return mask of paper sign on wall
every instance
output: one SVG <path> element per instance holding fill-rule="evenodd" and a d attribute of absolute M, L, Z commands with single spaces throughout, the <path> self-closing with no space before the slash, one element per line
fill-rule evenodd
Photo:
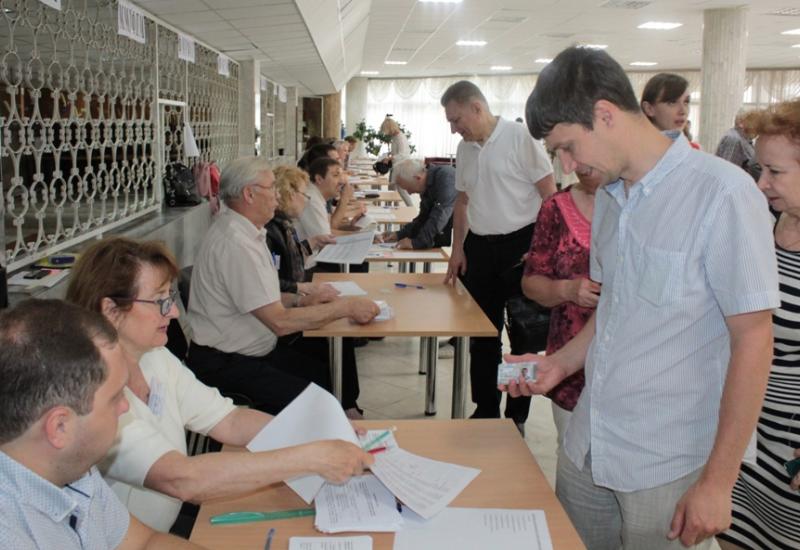
<path fill-rule="evenodd" d="M 145 25 L 146 26 L 144 13 L 124 0 L 120 0 L 118 6 L 118 34 L 129 38 L 142 44 L 146 43 Z"/>
<path fill-rule="evenodd" d="M 217 66 L 218 68 L 218 74 L 226 77 L 230 76 L 230 70 L 229 65 L 230 59 L 222 54 L 218 54 Z"/>
<path fill-rule="evenodd" d="M 287 102 L 287 91 L 285 87 L 279 84 L 278 89 L 278 97 L 280 102 L 285 103 Z"/>
<path fill-rule="evenodd" d="M 178 55 L 179 59 L 195 63 L 195 42 L 192 37 L 179 33 L 179 44 Z"/>
<path fill-rule="evenodd" d="M 188 122 L 185 122 L 184 125 L 183 141 L 184 147 L 184 153 L 187 158 L 199 157 L 200 153 L 191 127 Z"/>
<path fill-rule="evenodd" d="M 41 0 L 39 1 L 47 6 L 55 9 L 61 11 L 61 0 Z"/>

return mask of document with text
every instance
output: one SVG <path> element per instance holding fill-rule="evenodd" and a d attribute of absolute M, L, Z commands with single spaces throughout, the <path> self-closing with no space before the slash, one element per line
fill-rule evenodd
<path fill-rule="evenodd" d="M 346 483 L 342 485 L 325 484 L 315 498 L 316 515 L 315 520 L 315 528 L 324 533 L 337 533 L 349 531 L 384 532 L 395 532 L 403 525 L 403 519 L 398 511 L 395 496 L 372 474 L 352 478 Z"/>
<path fill-rule="evenodd" d="M 365 231 L 362 232 L 336 237 L 336 243 L 327 245 L 317 254 L 316 261 L 321 262 L 343 264 L 361 264 L 366 258 L 373 241 L 374 235 L 374 231 Z"/>
<path fill-rule="evenodd" d="M 372 550 L 372 538 L 368 536 L 355 536 L 353 537 L 291 537 L 289 541 L 289 550 Z"/>

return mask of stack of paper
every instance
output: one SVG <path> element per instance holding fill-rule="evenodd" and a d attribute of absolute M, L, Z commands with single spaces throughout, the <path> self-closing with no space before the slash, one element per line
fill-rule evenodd
<path fill-rule="evenodd" d="M 374 239 L 374 231 L 365 231 L 344 236 L 337 236 L 336 243 L 327 245 L 320 251 L 316 257 L 316 262 L 322 262 L 342 264 L 360 264 L 365 260 Z"/>
<path fill-rule="evenodd" d="M 291 537 L 289 543 L 289 550 L 372 550 L 372 538 L 368 536 L 357 536 L 355 537 Z"/>
<path fill-rule="evenodd" d="M 348 531 L 381 532 L 393 532 L 399 530 L 403 523 L 395 498 L 389 490 L 371 474 L 353 478 L 347 483 L 339 486 L 326 484 L 315 498 L 316 513 L 315 518 L 315 527 L 320 531 L 326 533 L 336 533 Z"/>

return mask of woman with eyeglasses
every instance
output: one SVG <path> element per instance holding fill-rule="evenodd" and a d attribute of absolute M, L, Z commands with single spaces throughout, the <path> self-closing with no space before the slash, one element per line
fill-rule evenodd
<path fill-rule="evenodd" d="M 355 445 L 341 441 L 323 441 L 267 452 L 210 453 L 187 457 L 185 430 L 210 436 L 223 444 L 244 446 L 271 420 L 272 416 L 257 410 L 237 407 L 217 390 L 198 381 L 190 370 L 165 348 L 168 323 L 179 316 L 172 284 L 178 273 L 176 262 L 164 245 L 155 241 L 141 242 L 119 237 L 101 240 L 85 251 L 73 269 L 67 294 L 67 300 L 105 315 L 117 329 L 120 343 L 128 360 L 129 379 L 124 392 L 131 408 L 120 418 L 117 439 L 100 468 L 106 480 L 131 513 L 143 522 L 160 531 L 168 531 L 178 515 L 183 500 L 198 503 L 209 499 L 238 495 L 288 478 L 315 473 L 338 484 L 361 472 L 373 459 Z"/>
<path fill-rule="evenodd" d="M 321 301 L 328 301 L 340 293 L 330 285 L 310 282 L 310 272 L 304 268 L 307 258 L 324 245 L 335 241 L 333 235 L 321 234 L 301 241 L 292 223 L 303 213 L 311 198 L 308 192 L 309 176 L 300 168 L 289 166 L 278 166 L 273 170 L 278 204 L 274 217 L 267 224 L 267 243 L 279 273 L 281 291 L 302 294 L 321 295 Z M 343 342 L 342 405 L 349 419 L 363 419 L 363 412 L 357 405 L 359 386 L 354 346 L 352 338 L 344 338 Z M 329 359 L 328 342 L 326 338 L 305 338 L 300 332 L 281 337 L 282 343 L 293 347 L 302 353 L 307 353 L 326 363 Z"/>

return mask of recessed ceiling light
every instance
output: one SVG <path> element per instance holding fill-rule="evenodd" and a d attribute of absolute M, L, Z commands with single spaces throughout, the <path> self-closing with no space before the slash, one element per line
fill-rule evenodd
<path fill-rule="evenodd" d="M 654 66 L 658 64 L 657 62 L 637 61 L 629 63 L 632 66 Z"/>
<path fill-rule="evenodd" d="M 456 42 L 456 45 L 463 46 L 484 46 L 488 43 L 487 42 L 483 40 L 460 40 Z"/>
<path fill-rule="evenodd" d="M 369 70 L 363 70 L 359 73 L 362 75 L 367 76 L 374 75 L 378 75 L 379 73 L 379 71 Z"/>
<path fill-rule="evenodd" d="M 781 34 L 786 35 L 800 35 L 800 28 L 796 29 L 794 29 L 781 32 Z"/>
<path fill-rule="evenodd" d="M 657 30 L 671 30 L 682 26 L 682 23 L 674 22 L 666 22 L 650 21 L 642 24 L 636 27 L 640 29 Z"/>
<path fill-rule="evenodd" d="M 419 0 L 420 3 L 460 3 L 463 1 L 461 0 Z"/>
<path fill-rule="evenodd" d="M 535 58 L 535 63 L 546 64 L 550 63 L 554 59 L 550 58 L 537 58 L 536 60 Z"/>
<path fill-rule="evenodd" d="M 800 48 L 800 44 L 796 44 L 794 45 L 790 46 L 793 48 Z"/>
<path fill-rule="evenodd" d="M 609 47 L 605 44 L 584 44 L 579 47 L 593 49 L 603 50 Z"/>
<path fill-rule="evenodd" d="M 384 62 L 387 65 L 406 65 L 407 63 L 407 61 L 392 61 L 388 60 Z"/>
<path fill-rule="evenodd" d="M 500 65 L 490 66 L 490 70 L 497 71 L 509 71 L 514 67 L 510 66 Z"/>

